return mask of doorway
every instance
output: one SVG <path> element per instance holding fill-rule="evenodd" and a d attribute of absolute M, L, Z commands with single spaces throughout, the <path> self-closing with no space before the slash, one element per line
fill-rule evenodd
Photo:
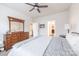
<path fill-rule="evenodd" d="M 56 27 L 55 20 L 51 21 L 48 21 L 48 36 L 55 36 L 56 32 Z"/>
<path fill-rule="evenodd" d="M 33 25 L 34 24 L 30 23 L 29 30 L 29 37 L 33 37 Z"/>

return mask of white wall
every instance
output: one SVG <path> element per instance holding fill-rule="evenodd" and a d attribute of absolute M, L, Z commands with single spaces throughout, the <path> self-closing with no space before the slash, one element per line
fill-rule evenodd
<path fill-rule="evenodd" d="M 25 15 L 17 11 L 7 7 L 0 5 L 0 36 L 2 36 L 4 34 L 8 31 L 9 31 L 9 26 L 8 17 L 6 16 L 10 16 L 18 18 L 25 20 L 25 29 L 23 30 L 28 31 L 29 31 L 29 26 L 28 25 L 31 19 L 29 18 L 31 17 L 28 17 Z"/>
<path fill-rule="evenodd" d="M 72 5 L 70 9 L 70 18 L 71 30 L 73 32 L 78 32 L 79 34 L 79 4 L 75 3 L 77 4 L 72 4 Z"/>
<path fill-rule="evenodd" d="M 63 11 L 65 12 L 61 12 L 59 13 L 46 16 L 40 17 L 34 20 L 34 22 L 37 22 L 41 24 L 45 24 L 45 28 L 41 28 L 39 31 L 39 34 L 42 35 L 47 35 L 48 34 L 48 30 L 47 25 L 49 20 L 50 21 L 55 20 L 56 22 L 56 34 L 58 35 L 66 33 L 65 32 L 65 27 L 64 29 L 65 24 L 69 23 L 69 12 L 67 11 Z"/>

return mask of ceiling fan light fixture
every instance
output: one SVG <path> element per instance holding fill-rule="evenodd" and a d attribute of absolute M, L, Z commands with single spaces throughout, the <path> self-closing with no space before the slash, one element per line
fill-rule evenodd
<path fill-rule="evenodd" d="M 35 9 L 38 9 L 38 7 L 35 7 Z"/>
<path fill-rule="evenodd" d="M 35 8 L 40 14 L 40 9 L 38 8 L 45 8 L 49 6 L 47 5 L 40 5 L 37 3 L 32 4 L 28 3 L 25 4 L 29 5 L 34 7 L 30 10 L 28 11 L 30 12 L 34 10 Z M 34 6 L 34 4 L 35 4 L 35 5 Z"/>

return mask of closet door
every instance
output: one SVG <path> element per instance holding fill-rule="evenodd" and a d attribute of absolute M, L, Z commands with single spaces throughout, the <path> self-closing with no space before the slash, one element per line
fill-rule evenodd
<path fill-rule="evenodd" d="M 38 23 L 33 23 L 33 37 L 39 36 L 38 35 L 39 31 L 39 28 Z"/>

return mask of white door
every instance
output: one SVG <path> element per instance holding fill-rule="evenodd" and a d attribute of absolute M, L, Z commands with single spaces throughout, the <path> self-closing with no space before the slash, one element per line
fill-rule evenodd
<path fill-rule="evenodd" d="M 33 23 L 33 37 L 34 37 L 38 36 L 39 28 L 38 23 Z"/>

